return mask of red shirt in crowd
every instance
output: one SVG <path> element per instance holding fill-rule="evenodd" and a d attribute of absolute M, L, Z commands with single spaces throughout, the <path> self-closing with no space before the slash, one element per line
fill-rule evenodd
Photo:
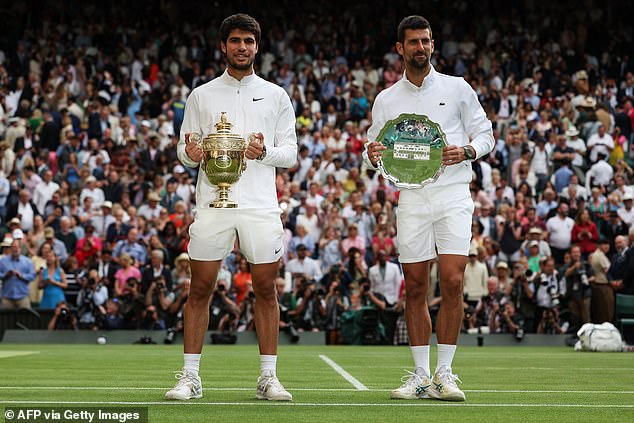
<path fill-rule="evenodd" d="M 595 223 L 591 221 L 584 224 L 579 224 L 575 223 L 572 229 L 571 240 L 573 244 L 577 244 L 580 248 L 582 253 L 586 254 L 594 252 L 596 249 L 596 245 L 599 239 L 598 231 Z"/>

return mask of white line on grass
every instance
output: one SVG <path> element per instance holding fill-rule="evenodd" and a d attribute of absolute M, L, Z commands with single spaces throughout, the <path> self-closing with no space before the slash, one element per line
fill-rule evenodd
<path fill-rule="evenodd" d="M 481 367 L 481 369 L 490 370 L 542 370 L 546 371 L 559 370 L 562 368 L 552 367 Z M 634 369 L 625 367 L 575 367 L 574 371 L 615 371 L 634 370 Z"/>
<path fill-rule="evenodd" d="M 71 387 L 51 386 L 34 386 L 30 387 L 10 386 L 0 386 L 0 390 L 4 389 L 19 390 L 89 390 L 117 391 L 120 390 L 126 391 L 137 390 L 155 390 L 166 391 L 172 389 L 171 387 L 85 387 L 75 386 Z M 357 389 L 349 388 L 288 388 L 293 391 L 344 391 L 357 392 Z M 202 389 L 205 391 L 251 391 L 255 389 L 251 387 L 211 387 Z"/>
<path fill-rule="evenodd" d="M 8 358 L 22 356 L 30 355 L 34 354 L 38 354 L 41 352 L 37 351 L 0 351 L 0 358 Z"/>
<path fill-rule="evenodd" d="M 598 391 L 582 390 L 463 390 L 464 392 L 481 393 L 553 393 L 576 394 L 634 394 L 634 391 L 616 391 L 602 390 Z"/>
<path fill-rule="evenodd" d="M 319 355 L 319 359 L 320 358 L 330 366 L 345 379 L 354 386 L 357 390 L 362 391 L 368 391 L 369 389 L 358 380 L 350 374 L 330 358 L 324 355 Z"/>
<path fill-rule="evenodd" d="M 497 408 L 504 407 L 547 407 L 570 408 L 620 408 L 633 409 L 634 405 L 602 404 L 533 404 L 511 403 L 509 404 L 461 403 L 423 401 L 416 403 L 404 403 L 400 402 L 380 403 L 308 403 L 286 402 L 269 402 L 265 401 L 253 402 L 212 402 L 186 401 L 69 401 L 0 401 L 0 404 L 78 404 L 101 405 L 184 405 L 188 406 L 197 405 L 238 406 L 280 406 L 303 407 L 322 407 L 326 406 L 337 407 L 448 407 L 452 406 L 459 407 L 493 407 Z"/>
<path fill-rule="evenodd" d="M 0 390 L 4 389 L 30 391 L 47 390 L 56 390 L 117 391 L 154 390 L 165 391 L 171 389 L 171 387 L 111 387 L 57 386 L 0 386 Z M 606 390 L 509 390 L 479 389 L 467 390 L 466 388 L 463 392 L 474 393 L 511 393 L 544 394 L 556 393 L 565 394 L 625 394 L 627 395 L 634 394 L 633 390 L 614 391 Z M 360 389 L 346 388 L 301 388 L 289 387 L 288 389 L 292 391 L 318 391 L 328 392 L 332 391 L 347 392 L 356 392 Z M 208 387 L 202 389 L 205 391 L 232 391 L 236 392 L 254 390 L 250 387 Z M 371 389 L 366 387 L 365 391 L 378 392 L 390 392 L 392 389 L 374 388 Z"/>

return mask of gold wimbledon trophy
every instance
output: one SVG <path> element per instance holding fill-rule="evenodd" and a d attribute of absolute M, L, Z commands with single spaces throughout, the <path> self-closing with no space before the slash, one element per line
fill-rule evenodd
<path fill-rule="evenodd" d="M 229 199 L 230 187 L 238 181 L 247 166 L 245 154 L 247 144 L 242 136 L 230 132 L 233 125 L 227 121 L 226 112 L 222 112 L 220 122 L 215 124 L 217 132 L 209 135 L 201 141 L 197 133 L 191 133 L 192 141 L 200 143 L 203 151 L 202 169 L 205 173 L 210 183 L 218 186 L 218 195 L 216 200 L 209 204 L 212 208 L 237 208 L 237 203 Z"/>

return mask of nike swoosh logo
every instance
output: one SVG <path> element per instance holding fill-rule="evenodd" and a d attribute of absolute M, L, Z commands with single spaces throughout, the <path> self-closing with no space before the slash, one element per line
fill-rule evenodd
<path fill-rule="evenodd" d="M 444 102 L 440 102 L 439 105 L 439 106 L 443 106 L 446 104 Z"/>
<path fill-rule="evenodd" d="M 253 98 L 252 100 L 255 102 L 265 99 L 263 98 Z"/>
<path fill-rule="evenodd" d="M 274 254 L 278 254 L 281 250 L 281 246 L 279 249 L 275 250 Z"/>

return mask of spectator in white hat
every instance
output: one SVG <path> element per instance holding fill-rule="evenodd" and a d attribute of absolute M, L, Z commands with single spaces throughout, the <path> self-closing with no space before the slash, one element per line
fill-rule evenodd
<path fill-rule="evenodd" d="M 585 176 L 582 169 L 584 164 L 584 161 L 587 155 L 587 149 L 586 144 L 584 140 L 578 137 L 579 132 L 575 126 L 571 126 L 566 130 L 565 134 L 567 138 L 566 145 L 571 148 L 575 151 L 575 156 L 571 163 L 572 168 L 579 177 L 582 183 L 584 182 Z"/>
<path fill-rule="evenodd" d="M 0 257 L 10 254 L 8 248 L 10 248 L 13 242 L 13 240 L 10 235 L 4 237 L 0 244 Z"/>
<path fill-rule="evenodd" d="M 93 201 L 91 206 L 93 211 L 98 211 L 101 207 L 105 200 L 105 195 L 102 189 L 97 186 L 97 180 L 95 176 L 91 175 L 85 179 L 86 186 L 82 190 L 80 194 L 80 203 L 84 204 L 84 199 L 89 196 L 92 197 Z"/>
<path fill-rule="evenodd" d="M 160 211 L 163 207 L 159 204 L 161 199 L 159 195 L 156 192 L 152 191 L 147 195 L 147 202 L 140 206 L 137 213 L 139 216 L 143 216 L 146 220 L 151 221 L 158 218 L 160 215 Z"/>
<path fill-rule="evenodd" d="M 95 235 L 101 238 L 105 238 L 107 232 L 108 226 L 116 221 L 116 220 L 112 214 L 112 209 L 113 205 L 111 201 L 104 201 L 100 208 L 101 210 L 100 212 L 93 215 L 91 219 L 91 222 L 95 229 Z"/>

